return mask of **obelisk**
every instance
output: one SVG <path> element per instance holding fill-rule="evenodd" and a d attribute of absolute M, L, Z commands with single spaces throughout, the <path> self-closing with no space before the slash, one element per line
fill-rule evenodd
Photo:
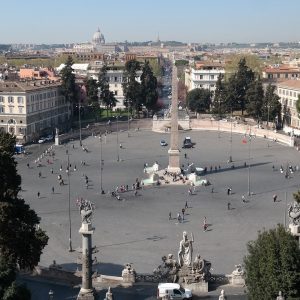
<path fill-rule="evenodd" d="M 177 68 L 174 64 L 172 70 L 172 92 L 171 115 L 171 130 L 170 145 L 170 149 L 168 150 L 169 158 L 168 172 L 179 174 L 181 172 L 180 167 L 180 161 L 178 145 L 178 85 L 177 72 Z"/>

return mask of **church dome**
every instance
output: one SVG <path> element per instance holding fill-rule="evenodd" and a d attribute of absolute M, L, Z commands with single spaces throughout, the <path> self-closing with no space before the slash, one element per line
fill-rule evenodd
<path fill-rule="evenodd" d="M 101 33 L 99 27 L 98 29 L 93 35 L 92 42 L 95 44 L 104 44 L 105 42 L 104 35 Z"/>

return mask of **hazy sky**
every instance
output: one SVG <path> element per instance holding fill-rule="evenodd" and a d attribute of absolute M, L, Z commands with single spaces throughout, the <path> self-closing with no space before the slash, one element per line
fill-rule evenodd
<path fill-rule="evenodd" d="M 175 40 L 187 42 L 257 42 L 300 41 L 300 0 L 162 0 L 52 0 L 48 1 L 38 0 L 0 0 L 1 19 L 0 36 L 0 43 L 65 43 L 90 41 L 94 32 L 99 28 L 104 35 L 107 41 L 137 41 L 156 40 L 158 32 L 161 40 Z"/>

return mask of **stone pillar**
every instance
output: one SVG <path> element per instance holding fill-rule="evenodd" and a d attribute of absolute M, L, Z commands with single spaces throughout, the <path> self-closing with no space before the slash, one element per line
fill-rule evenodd
<path fill-rule="evenodd" d="M 94 294 L 94 290 L 92 286 L 92 235 L 94 231 L 94 229 L 90 223 L 82 223 L 82 225 L 79 231 L 82 235 L 82 286 L 78 295 L 77 300 L 94 300 L 95 298 Z"/>
<path fill-rule="evenodd" d="M 168 151 L 169 156 L 169 160 L 168 171 L 170 172 L 179 174 L 181 172 L 180 169 L 180 161 L 178 145 L 178 88 L 177 71 L 177 67 L 174 65 L 172 69 L 172 93 L 171 116 L 171 131 L 170 144 L 170 148 Z"/>
<path fill-rule="evenodd" d="M 58 128 L 56 128 L 55 139 L 55 145 L 58 146 L 59 144 L 59 132 Z"/>

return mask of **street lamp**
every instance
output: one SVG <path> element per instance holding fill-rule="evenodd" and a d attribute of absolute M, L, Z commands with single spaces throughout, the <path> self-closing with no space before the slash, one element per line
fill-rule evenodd
<path fill-rule="evenodd" d="M 100 186 L 101 194 L 105 194 L 104 190 L 103 189 L 102 177 L 103 173 L 103 166 L 102 151 L 102 136 L 101 133 L 99 137 L 100 141 Z"/>
<path fill-rule="evenodd" d="M 118 133 L 119 129 L 118 124 L 118 120 L 119 116 L 116 116 L 116 126 L 117 140 L 117 159 L 118 163 L 120 161 L 119 154 L 119 138 Z"/>
<path fill-rule="evenodd" d="M 128 112 L 128 137 L 130 137 L 130 132 L 129 134 L 130 130 L 130 122 L 129 115 L 130 111 L 129 106 L 129 100 L 127 104 Z"/>
<path fill-rule="evenodd" d="M 69 166 L 70 168 L 69 157 L 69 153 L 68 155 L 68 164 L 67 168 L 68 184 L 68 209 L 69 227 L 69 252 L 73 252 L 72 245 L 72 238 L 71 221 L 71 199 L 70 195 L 71 191 L 70 186 L 70 171 Z"/>
<path fill-rule="evenodd" d="M 250 187 L 250 171 L 251 163 L 250 165 L 251 153 L 251 143 L 252 139 L 251 132 L 251 126 L 250 129 L 249 138 L 248 153 L 248 196 L 252 195 L 251 194 Z"/>
<path fill-rule="evenodd" d="M 49 296 L 49 300 L 53 300 L 54 298 L 54 292 L 50 289 L 48 293 Z"/>
<path fill-rule="evenodd" d="M 231 126 L 230 135 L 230 152 L 229 161 L 231 164 L 232 160 L 232 117 L 233 113 L 231 108 L 231 118 L 230 122 Z"/>
<path fill-rule="evenodd" d="M 79 116 L 79 132 L 80 146 L 82 146 L 82 139 L 81 124 L 81 110 L 80 99 L 79 102 L 79 114 L 78 112 Z"/>

